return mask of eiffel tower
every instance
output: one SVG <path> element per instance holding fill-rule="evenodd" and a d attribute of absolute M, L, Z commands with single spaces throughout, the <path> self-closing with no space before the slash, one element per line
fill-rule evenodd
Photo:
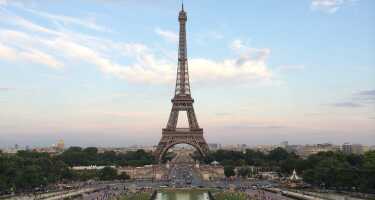
<path fill-rule="evenodd" d="M 162 129 L 162 137 L 154 153 L 157 160 L 161 162 L 164 155 L 170 148 L 177 144 L 188 144 L 194 147 L 203 157 L 207 155 L 209 148 L 203 136 L 203 129 L 199 127 L 199 125 L 194 111 L 193 104 L 194 100 L 191 96 L 188 69 L 186 37 L 186 26 L 187 16 L 182 3 L 182 8 L 179 14 L 178 20 L 180 29 L 179 34 L 179 40 L 178 63 L 177 74 L 174 98 L 171 100 L 173 104 L 169 117 L 169 119 L 166 128 Z M 189 128 L 177 128 L 177 123 L 180 110 L 181 111 L 186 111 L 188 120 Z"/>

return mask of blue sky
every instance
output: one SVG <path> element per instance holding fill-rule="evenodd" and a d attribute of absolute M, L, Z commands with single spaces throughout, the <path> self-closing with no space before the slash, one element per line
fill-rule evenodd
<path fill-rule="evenodd" d="M 297 0 L 284 1 L 272 0 L 215 1 L 211 0 L 199 1 L 185 1 L 185 9 L 188 14 L 188 52 L 192 94 L 196 101 L 195 106 L 197 117 L 209 143 L 275 144 L 287 139 L 291 143 L 348 142 L 374 144 L 375 139 L 375 25 L 375 2 L 371 0 Z M 0 146 L 10 146 L 16 143 L 23 145 L 39 146 L 53 144 L 59 139 L 64 139 L 68 145 L 125 146 L 133 144 L 156 144 L 161 136 L 161 130 L 166 124 L 171 106 L 170 100 L 173 94 L 177 59 L 178 12 L 180 8 L 180 1 L 165 0 L 89 1 L 18 1 L 0 0 Z"/>

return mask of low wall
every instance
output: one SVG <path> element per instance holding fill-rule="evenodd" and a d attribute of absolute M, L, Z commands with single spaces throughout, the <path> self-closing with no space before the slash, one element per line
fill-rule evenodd
<path fill-rule="evenodd" d="M 151 196 L 150 199 L 151 200 L 155 200 L 157 196 L 157 190 L 154 190 L 154 191 Z"/>
<path fill-rule="evenodd" d="M 208 191 L 209 200 L 215 200 L 214 196 L 212 195 L 211 191 Z"/>

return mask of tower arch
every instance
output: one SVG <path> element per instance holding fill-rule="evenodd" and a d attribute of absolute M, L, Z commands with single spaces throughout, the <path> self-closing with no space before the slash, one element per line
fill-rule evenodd
<path fill-rule="evenodd" d="M 200 145 L 194 142 L 176 142 L 168 144 L 165 148 L 163 148 L 162 152 L 160 152 L 158 160 L 162 161 L 164 157 L 168 151 L 170 149 L 177 145 L 182 144 L 186 144 L 191 146 L 196 150 L 197 150 L 202 157 L 206 157 L 207 156 L 207 152 L 204 152 L 206 151 L 202 149 Z"/>

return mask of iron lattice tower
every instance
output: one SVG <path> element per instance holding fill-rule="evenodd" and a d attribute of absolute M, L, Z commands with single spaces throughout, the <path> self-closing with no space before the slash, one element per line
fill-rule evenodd
<path fill-rule="evenodd" d="M 203 129 L 200 128 L 193 107 L 194 100 L 191 96 L 188 68 L 187 51 L 186 28 L 187 15 L 182 4 L 182 8 L 179 14 L 178 20 L 179 22 L 179 39 L 178 62 L 177 74 L 175 92 L 172 102 L 172 107 L 167 125 L 162 131 L 162 137 L 155 152 L 156 159 L 160 162 L 167 150 L 177 144 L 189 144 L 196 148 L 202 156 L 206 156 L 209 149 L 207 144 L 203 136 Z M 177 128 L 178 117 L 180 111 L 186 111 L 188 120 L 189 128 Z"/>

